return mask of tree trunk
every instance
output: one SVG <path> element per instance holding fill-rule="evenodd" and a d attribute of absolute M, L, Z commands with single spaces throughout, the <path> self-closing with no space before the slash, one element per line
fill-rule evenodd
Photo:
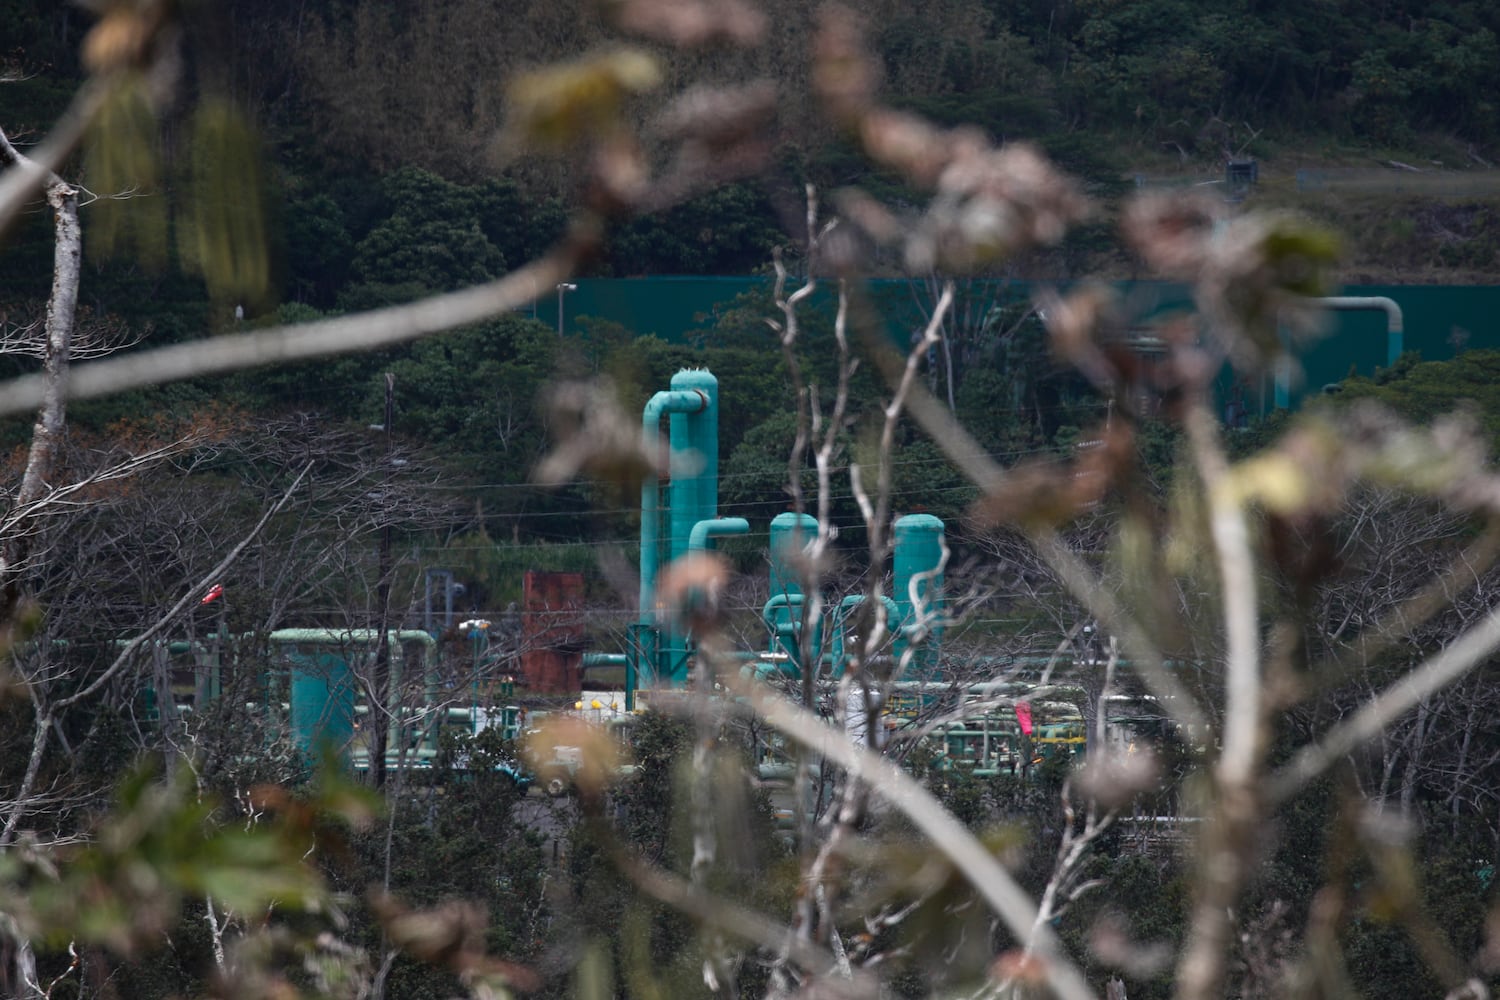
<path fill-rule="evenodd" d="M 51 174 L 46 185 L 46 200 L 53 210 L 55 231 L 53 284 L 47 308 L 43 401 L 38 413 L 26 466 L 12 509 L 21 511 L 46 493 L 65 425 L 68 368 L 70 359 L 81 267 L 81 230 L 78 217 L 77 189 Z M 18 575 L 28 554 L 30 533 L 22 521 L 9 538 L 0 539 L 0 621 L 8 629 L 21 598 Z M 23 168 L 33 164 L 15 149 L 4 132 L 0 130 L 0 156 Z"/>
<path fill-rule="evenodd" d="M 17 499 L 17 506 L 26 505 L 39 498 L 46 489 L 65 424 L 67 380 L 78 294 L 81 259 L 81 232 L 77 210 L 77 190 L 59 180 L 54 180 L 47 188 L 47 199 L 54 212 L 55 232 L 53 285 L 47 308 L 44 368 L 45 388 L 44 402 L 35 422 L 32 443 Z"/>
<path fill-rule="evenodd" d="M 55 233 L 53 284 L 47 310 L 44 364 L 44 401 L 36 420 L 29 455 L 15 503 L 18 510 L 36 501 L 46 492 L 65 425 L 67 379 L 80 276 L 81 234 L 77 210 L 77 190 L 54 176 L 47 185 L 46 198 L 54 213 Z M 10 846 L 36 779 L 52 719 L 45 692 L 32 692 L 36 711 L 33 744 L 24 777 L 0 835 L 0 851 Z M 20 600 L 19 572 L 29 551 L 29 531 L 23 526 L 10 538 L 4 540 L 0 555 L 0 620 L 9 628 Z M 17 163 L 24 160 L 0 133 L 4 149 Z"/>
<path fill-rule="evenodd" d="M 25 811 L 26 804 L 35 786 L 46 745 L 47 734 L 52 724 L 52 715 L 37 704 L 32 746 L 25 773 L 0 834 L 0 852 L 8 849 L 14 839 L 19 822 Z"/>

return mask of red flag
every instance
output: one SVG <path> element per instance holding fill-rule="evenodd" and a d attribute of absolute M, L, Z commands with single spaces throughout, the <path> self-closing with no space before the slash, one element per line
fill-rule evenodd
<path fill-rule="evenodd" d="M 1021 730 L 1024 735 L 1030 736 L 1033 731 L 1033 723 L 1031 707 L 1029 703 L 1024 701 L 1019 701 L 1014 704 L 1014 711 Z"/>
<path fill-rule="evenodd" d="M 221 584 L 217 584 L 212 587 L 200 601 L 200 605 L 206 605 L 211 603 L 222 596 L 224 592 L 224 588 Z"/>

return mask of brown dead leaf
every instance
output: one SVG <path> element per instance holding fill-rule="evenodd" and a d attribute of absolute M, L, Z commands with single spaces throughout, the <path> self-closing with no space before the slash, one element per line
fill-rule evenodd
<path fill-rule="evenodd" d="M 712 552 L 691 552 L 674 561 L 662 572 L 657 591 L 658 607 L 661 612 L 697 632 L 711 627 L 719 617 L 723 591 L 730 578 L 728 562 L 719 554 Z"/>
<path fill-rule="evenodd" d="M 1166 278 L 1194 281 L 1209 258 L 1209 242 L 1216 226 L 1224 217 L 1225 211 L 1222 199 L 1199 192 L 1165 194 L 1152 192 L 1136 196 L 1127 205 L 1121 225 L 1126 242 L 1154 269 Z"/>

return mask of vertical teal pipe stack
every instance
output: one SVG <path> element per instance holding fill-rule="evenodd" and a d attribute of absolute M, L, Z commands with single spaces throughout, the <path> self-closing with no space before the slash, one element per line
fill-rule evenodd
<path fill-rule="evenodd" d="M 655 473 L 647 476 L 642 485 L 639 619 L 629 630 L 627 654 L 627 708 L 634 708 L 634 691 L 661 683 L 682 684 L 687 674 L 688 639 L 674 624 L 657 621 L 657 582 L 664 558 L 668 563 L 687 552 L 695 524 L 717 517 L 718 445 L 718 380 L 707 370 L 682 370 L 673 377 L 670 390 L 656 393 L 644 408 L 642 431 L 651 446 L 659 439 L 661 417 L 670 415 L 668 512 L 664 515 L 660 506 L 660 485 Z"/>
<path fill-rule="evenodd" d="M 672 392 L 695 393 L 703 401 L 695 412 L 673 411 L 670 418 L 669 490 L 670 518 L 668 561 L 675 561 L 687 553 L 694 525 L 717 518 L 718 469 L 718 381 L 708 370 L 682 370 L 670 382 Z M 674 687 L 686 683 L 690 650 L 688 636 L 670 621 L 662 648 L 664 659 L 661 669 L 662 679 Z"/>
<path fill-rule="evenodd" d="M 626 656 L 626 707 L 634 710 L 637 690 L 686 684 L 693 647 L 691 639 L 678 624 L 660 615 L 658 583 L 662 567 L 698 548 L 707 549 L 715 538 L 749 531 L 743 518 L 718 518 L 718 381 L 708 370 L 680 370 L 671 380 L 670 389 L 656 393 L 644 407 L 641 432 L 653 448 L 660 438 L 662 417 L 670 419 L 667 506 L 662 508 L 662 492 L 656 471 L 648 473 L 642 484 L 639 618 L 630 628 Z M 888 609 L 896 656 L 914 650 L 908 677 L 927 680 L 937 675 L 942 625 L 933 616 L 941 614 L 943 521 L 927 514 L 900 517 L 894 526 L 896 600 L 880 597 Z M 823 659 L 824 627 L 820 621 L 808 641 L 811 661 L 804 664 L 799 633 L 806 598 L 795 559 L 817 535 L 819 524 L 813 516 L 788 512 L 777 516 L 770 525 L 770 597 L 762 614 L 772 634 L 769 652 L 785 654 L 776 669 L 796 677 L 805 669 L 817 670 Z M 838 607 L 843 617 L 864 598 L 852 598 Z"/>
<path fill-rule="evenodd" d="M 899 617 L 892 627 L 895 634 L 894 652 L 898 659 L 913 645 L 912 631 L 917 623 L 919 606 L 929 628 L 924 636 L 916 645 L 904 678 L 911 680 L 930 680 L 936 678 L 942 629 L 941 616 L 943 603 L 941 571 L 944 523 L 932 515 L 914 514 L 898 518 L 894 528 L 894 597 Z M 918 602 L 913 603 L 913 585 Z"/>

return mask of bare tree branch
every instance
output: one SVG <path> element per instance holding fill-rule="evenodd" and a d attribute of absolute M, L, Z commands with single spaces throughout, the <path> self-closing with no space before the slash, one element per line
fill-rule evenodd
<path fill-rule="evenodd" d="M 280 512 L 295 493 L 315 463 L 309 460 L 280 498 L 224 558 L 188 589 L 176 603 L 150 627 L 126 643 L 109 667 L 88 685 L 71 695 L 55 702 L 56 709 L 64 709 L 93 695 L 111 679 L 133 656 L 140 647 L 153 639 L 167 628 L 211 586 L 219 580 L 261 533 L 270 520 Z"/>
<path fill-rule="evenodd" d="M 14 158 L 15 168 L 0 175 L 0 234 L 4 233 L 18 212 L 49 184 L 68 157 L 79 145 L 116 84 L 115 79 L 90 79 L 78 92 L 66 113 L 51 130 L 46 139 L 27 156 Z"/>
<path fill-rule="evenodd" d="M 766 722 L 793 739 L 848 769 L 851 779 L 868 782 L 874 790 L 902 812 L 961 870 L 1019 941 L 1033 940 L 1049 986 L 1064 1000 L 1086 1000 L 1095 996 L 1083 977 L 1064 952 L 1055 934 L 1044 925 L 1032 938 L 1037 909 L 1031 900 L 999 863 L 916 779 L 892 762 L 849 741 L 844 734 L 824 724 L 819 718 L 760 685 L 745 683 L 726 677 L 730 684 Z"/>
<path fill-rule="evenodd" d="M 1257 585 L 1244 506 L 1228 489 L 1228 467 L 1212 417 L 1201 400 L 1188 407 L 1186 426 L 1209 509 L 1210 531 L 1216 550 L 1227 645 L 1224 719 L 1220 755 L 1215 767 L 1215 805 L 1185 945 L 1177 966 L 1176 996 L 1189 1000 L 1210 1000 L 1221 993 L 1232 937 L 1231 911 L 1250 867 L 1255 827 L 1262 815 L 1256 788 L 1262 764 L 1264 727 Z"/>
<path fill-rule="evenodd" d="M 14 838 L 18 823 L 28 807 L 48 735 L 59 712 L 94 695 L 130 662 L 137 650 L 160 634 L 187 608 L 200 599 L 205 589 L 217 580 L 232 565 L 292 496 L 313 464 L 309 462 L 276 504 L 267 511 L 252 529 L 212 570 L 185 592 L 183 596 L 151 626 L 125 644 L 107 669 L 91 682 L 72 694 L 51 703 L 34 683 L 26 685 L 33 698 L 36 712 L 32 748 L 23 780 L 13 800 L 3 828 L 0 832 L 0 851 L 8 848 Z"/>
<path fill-rule="evenodd" d="M 1271 777 L 1267 792 L 1267 800 L 1273 804 L 1286 800 L 1324 772 L 1339 759 L 1389 726 L 1394 720 L 1432 694 L 1441 690 L 1487 660 L 1500 646 L 1500 608 L 1491 610 L 1481 623 L 1467 632 L 1441 653 L 1403 677 L 1351 718 L 1330 730 L 1319 743 L 1303 747 L 1288 765 Z"/>
<path fill-rule="evenodd" d="M 533 302 L 568 277 L 585 250 L 582 241 L 571 241 L 555 252 L 492 282 L 403 305 L 313 322 L 196 340 L 81 365 L 73 370 L 67 396 L 71 399 L 95 398 L 131 389 L 232 372 L 265 365 L 295 362 L 388 346 L 479 321 Z M 0 384 L 0 415 L 26 412 L 42 404 L 46 385 L 41 375 L 27 375 Z"/>

